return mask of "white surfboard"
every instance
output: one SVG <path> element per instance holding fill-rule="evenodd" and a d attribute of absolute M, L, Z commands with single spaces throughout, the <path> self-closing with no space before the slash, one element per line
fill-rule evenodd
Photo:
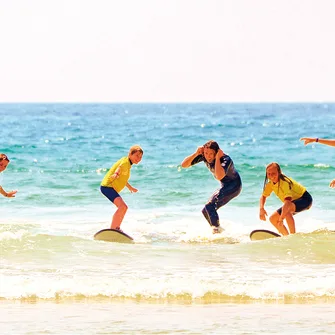
<path fill-rule="evenodd" d="M 255 230 L 250 233 L 250 237 L 251 241 L 255 241 L 268 239 L 271 238 L 280 237 L 282 236 L 274 232 L 268 230 L 264 230 L 260 229 L 261 230 Z"/>
<path fill-rule="evenodd" d="M 109 242 L 128 243 L 134 243 L 133 238 L 122 231 L 113 229 L 103 229 L 98 232 L 94 235 L 94 239 L 97 240 L 105 241 Z"/>

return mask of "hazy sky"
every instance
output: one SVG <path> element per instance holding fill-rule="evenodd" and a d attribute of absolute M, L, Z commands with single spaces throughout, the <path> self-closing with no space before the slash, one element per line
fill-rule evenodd
<path fill-rule="evenodd" d="M 137 102 L 242 101 L 335 101 L 335 0 L 69 0 L 0 0 L 0 102 L 43 102 L 47 101 L 90 102 Z"/>

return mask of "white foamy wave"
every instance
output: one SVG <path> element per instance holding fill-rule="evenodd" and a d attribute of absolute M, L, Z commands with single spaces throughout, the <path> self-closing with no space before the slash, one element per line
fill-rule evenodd
<path fill-rule="evenodd" d="M 6 231 L 0 232 L 0 241 L 3 240 L 21 240 L 23 236 L 27 234 L 27 231 L 22 229 L 15 232 L 10 231 Z"/>
<path fill-rule="evenodd" d="M 208 279 L 207 271 L 199 271 L 190 275 L 184 272 L 173 275 L 142 275 L 140 279 L 135 273 L 127 277 L 119 276 L 117 272 L 112 277 L 86 276 L 60 272 L 41 273 L 38 277 L 29 275 L 18 277 L 1 275 L 0 299 L 25 299 L 33 297 L 41 299 L 74 298 L 79 296 L 93 299 L 98 297 L 136 299 L 151 300 L 149 299 L 164 300 L 172 298 L 179 300 L 187 299 L 196 301 L 197 300 L 206 299 L 210 302 L 220 298 L 246 300 L 264 300 L 283 301 L 287 299 L 308 299 L 312 301 L 319 298 L 335 299 L 335 275 L 322 271 L 316 276 L 312 277 L 307 274 L 305 275 L 282 273 L 280 275 L 263 277 L 252 274 L 242 277 L 234 275 L 228 275 L 224 278 L 217 278 L 212 274 Z"/>
<path fill-rule="evenodd" d="M 330 166 L 331 165 L 320 163 L 316 164 L 314 164 L 314 167 L 325 168 L 329 168 Z"/>

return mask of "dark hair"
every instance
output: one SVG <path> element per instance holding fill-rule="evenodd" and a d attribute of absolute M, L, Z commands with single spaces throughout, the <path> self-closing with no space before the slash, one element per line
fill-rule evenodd
<path fill-rule="evenodd" d="M 290 190 L 293 184 L 290 178 L 283 174 L 280 167 L 278 163 L 274 162 L 271 163 L 266 166 L 265 181 L 264 179 L 263 192 L 264 190 L 266 185 L 269 181 L 269 179 L 267 177 L 267 171 L 269 167 L 275 166 L 277 170 L 279 177 L 279 181 L 282 180 L 288 182 Z"/>
<path fill-rule="evenodd" d="M 214 150 L 216 154 L 220 148 L 219 147 L 218 143 L 216 141 L 212 140 L 211 140 L 207 142 L 203 145 L 204 148 L 208 148 Z"/>

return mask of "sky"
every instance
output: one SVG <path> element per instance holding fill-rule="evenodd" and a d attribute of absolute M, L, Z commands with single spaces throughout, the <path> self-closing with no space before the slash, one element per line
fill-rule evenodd
<path fill-rule="evenodd" d="M 335 102 L 335 0 L 68 0 L 0 0 L 0 102 L 293 102 Z"/>

